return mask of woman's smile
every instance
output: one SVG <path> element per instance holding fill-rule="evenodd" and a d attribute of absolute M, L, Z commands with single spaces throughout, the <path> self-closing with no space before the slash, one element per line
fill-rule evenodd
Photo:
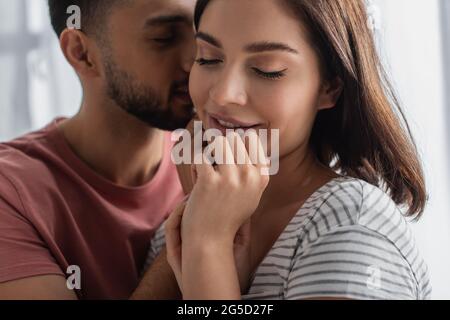
<path fill-rule="evenodd" d="M 207 129 L 219 129 L 224 135 L 226 132 L 226 130 L 235 130 L 242 129 L 240 130 L 258 129 L 262 127 L 264 123 L 253 121 L 244 121 L 231 117 L 221 114 L 215 114 L 207 113 L 206 119 L 206 123 Z"/>

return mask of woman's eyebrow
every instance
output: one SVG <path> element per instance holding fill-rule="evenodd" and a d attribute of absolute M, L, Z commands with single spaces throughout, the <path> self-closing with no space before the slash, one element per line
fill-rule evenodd
<path fill-rule="evenodd" d="M 258 53 L 268 51 L 284 51 L 295 54 L 299 54 L 299 52 L 286 44 L 278 42 L 270 42 L 264 41 L 266 42 L 259 42 L 247 45 L 245 48 L 245 51 L 251 53 Z"/>
<path fill-rule="evenodd" d="M 283 51 L 288 52 L 294 54 L 299 54 L 299 52 L 288 45 L 280 42 L 274 42 L 265 41 L 261 42 L 257 42 L 245 46 L 245 51 L 249 53 L 257 53 L 269 51 Z M 218 48 L 223 49 L 223 45 L 218 39 L 211 35 L 207 33 L 199 31 L 196 35 L 196 38 L 204 41 Z"/>

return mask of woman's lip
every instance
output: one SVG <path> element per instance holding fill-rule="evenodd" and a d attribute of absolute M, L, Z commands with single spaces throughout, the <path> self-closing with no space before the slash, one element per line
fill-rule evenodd
<path fill-rule="evenodd" d="M 226 127 L 220 124 L 216 118 L 210 115 L 208 115 L 207 119 L 207 125 L 208 129 L 216 129 L 220 131 L 224 136 L 226 135 L 228 130 L 244 130 L 244 131 L 253 129 L 257 129 L 260 125 L 256 125 L 248 127 L 240 127 L 232 128 Z"/>
<path fill-rule="evenodd" d="M 210 117 L 217 121 L 218 120 L 219 120 L 230 123 L 237 127 L 242 128 L 250 128 L 255 127 L 261 125 L 261 123 L 245 123 L 240 121 L 233 118 L 228 117 L 223 115 L 215 114 L 209 114 Z"/>

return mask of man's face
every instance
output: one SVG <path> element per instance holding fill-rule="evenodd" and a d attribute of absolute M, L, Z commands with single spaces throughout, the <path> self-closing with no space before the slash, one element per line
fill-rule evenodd
<path fill-rule="evenodd" d="M 195 51 L 194 30 L 192 20 L 196 0 L 133 0 L 126 4 L 113 9 L 107 21 L 107 34 L 101 44 L 104 61 L 107 94 L 119 106 L 130 114 L 153 127 L 169 131 L 185 127 L 193 115 L 193 108 L 188 89 L 188 77 L 194 59 Z"/>

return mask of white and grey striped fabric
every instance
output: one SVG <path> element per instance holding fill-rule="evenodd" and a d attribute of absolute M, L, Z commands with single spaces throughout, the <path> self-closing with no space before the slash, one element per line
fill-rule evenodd
<path fill-rule="evenodd" d="M 419 253 L 407 221 L 391 198 L 381 190 L 361 180 L 348 177 L 340 177 L 331 181 L 316 191 L 305 203 L 288 225 L 257 270 L 248 293 L 243 299 L 303 299 L 326 298 L 363 299 L 430 299 L 431 289 L 427 267 Z M 148 266 L 165 245 L 164 230 L 162 226 L 151 242 L 151 247 L 147 261 Z"/>

